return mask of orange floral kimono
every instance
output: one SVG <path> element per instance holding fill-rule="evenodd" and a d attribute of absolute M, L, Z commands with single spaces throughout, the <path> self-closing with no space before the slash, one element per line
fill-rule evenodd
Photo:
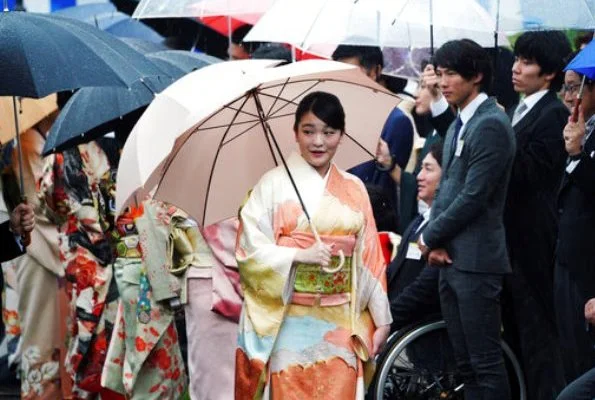
<path fill-rule="evenodd" d="M 269 171 L 255 187 L 240 213 L 240 227 L 236 252 L 245 301 L 240 322 L 239 347 L 236 354 L 236 399 L 364 399 L 363 364 L 356 356 L 351 341 L 351 296 L 355 296 L 355 329 L 370 346 L 375 328 L 392 322 L 386 291 L 385 265 L 377 234 L 369 198 L 362 182 L 354 176 L 339 170 L 333 163 L 326 177 L 321 177 L 299 154 L 293 154 L 287 161 L 313 223 L 325 244 L 334 244 L 332 266 L 339 266 L 339 250 L 343 251 L 345 261 L 341 269 L 333 273 L 324 273 L 318 265 L 294 263 L 296 249 L 310 247 L 314 242 L 312 231 L 284 168 L 280 167 Z M 352 282 L 352 268 L 356 268 L 356 282 Z"/>

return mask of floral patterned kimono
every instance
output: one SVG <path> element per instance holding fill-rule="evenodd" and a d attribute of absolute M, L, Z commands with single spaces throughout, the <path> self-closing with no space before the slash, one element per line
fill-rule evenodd
<path fill-rule="evenodd" d="M 69 346 L 66 362 L 66 369 L 74 383 L 73 392 L 75 398 L 90 398 L 101 392 L 104 398 L 109 394 L 100 387 L 100 378 L 116 312 L 117 291 L 114 284 L 111 289 L 113 252 L 110 243 L 110 232 L 113 226 L 110 204 L 113 200 L 106 197 L 113 185 L 113 172 L 105 152 L 96 142 L 90 142 L 52 156 L 46 164 L 41 182 L 39 195 L 46 207 L 46 212 L 60 227 L 60 258 L 64 266 L 70 303 Z"/>
<path fill-rule="evenodd" d="M 157 300 L 152 286 L 164 285 L 171 288 L 169 298 L 177 298 L 180 294 L 181 285 L 176 285 L 176 278 L 170 279 L 170 271 L 165 267 L 172 264 L 168 247 L 172 219 L 177 219 L 180 214 L 175 207 L 169 207 L 160 202 L 144 201 L 139 208 L 131 207 L 117 219 L 117 259 L 113 267 L 120 295 L 116 322 L 102 376 L 102 386 L 123 394 L 129 399 L 170 399 L 174 400 L 180 398 L 184 390 L 186 378 L 174 318 L 174 312 L 167 302 Z"/>
<path fill-rule="evenodd" d="M 364 399 L 363 364 L 355 354 L 351 339 L 351 296 L 355 295 L 355 329 L 371 347 L 374 328 L 392 322 L 386 291 L 385 265 L 379 243 L 370 203 L 365 187 L 359 179 L 332 165 L 324 179 L 299 154 L 293 154 L 287 161 L 313 223 L 325 244 L 334 244 L 331 266 L 339 266 L 339 250 L 343 251 L 345 258 L 344 266 L 336 273 L 322 272 L 320 266 L 292 262 L 297 249 L 310 247 L 315 241 L 305 214 L 284 168 L 279 167 L 268 172 L 255 187 L 240 214 L 240 228 L 236 252 L 245 300 L 240 323 L 239 347 L 236 354 L 236 382 L 235 393 L 237 399 Z M 357 281 L 354 289 L 351 268 L 357 268 Z"/>

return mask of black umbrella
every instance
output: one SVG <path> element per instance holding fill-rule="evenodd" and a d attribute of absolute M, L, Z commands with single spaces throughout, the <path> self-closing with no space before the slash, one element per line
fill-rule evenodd
<path fill-rule="evenodd" d="M 114 87 L 92 87 L 79 89 L 69 100 L 61 111 L 50 131 L 43 150 L 44 156 L 97 138 L 115 129 L 123 118 L 135 111 L 149 104 L 154 99 L 154 92 L 150 90 L 144 84 L 134 84 L 130 89 Z M 155 92 L 159 92 L 176 79 L 192 71 L 221 60 L 210 56 L 195 54 L 185 51 L 175 51 L 171 50 L 146 55 L 162 69 L 174 78 L 168 83 L 160 85 Z"/>
<path fill-rule="evenodd" d="M 146 80 L 145 85 L 159 85 L 158 77 L 164 73 L 142 55 L 113 36 L 90 25 L 74 20 L 53 15 L 8 11 L 7 0 L 4 0 L 4 11 L 0 13 L 0 70 L 2 74 L 0 80 L 0 96 L 18 96 L 36 98 L 44 97 L 52 93 L 87 86 L 129 86 L 138 81 Z M 19 159 L 21 195 L 23 195 L 22 150 L 19 135 L 18 119 L 15 101 L 13 101 L 15 114 L 15 130 Z M 24 243 L 28 245 L 28 237 Z"/>
<path fill-rule="evenodd" d="M 185 73 L 187 73 L 211 64 L 220 62 L 223 60 L 203 53 L 198 53 L 181 50 L 167 50 L 152 53 L 147 55 L 148 58 L 157 63 L 161 60 L 166 63 L 173 65 L 177 68 L 181 68 Z M 161 67 L 162 64 L 157 64 Z"/>
<path fill-rule="evenodd" d="M 22 12 L 1 12 L 0 17 L 0 68 L 2 74 L 0 81 L 0 96 L 18 96 L 40 98 L 55 92 L 90 86 L 128 86 L 140 79 L 162 75 L 161 71 L 141 54 L 111 35 L 85 23 L 57 16 Z"/>

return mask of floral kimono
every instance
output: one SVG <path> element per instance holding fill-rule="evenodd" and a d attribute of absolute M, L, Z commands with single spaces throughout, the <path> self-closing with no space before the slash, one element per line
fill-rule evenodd
<path fill-rule="evenodd" d="M 236 382 L 235 393 L 237 399 L 364 399 L 363 364 L 355 354 L 351 339 L 353 317 L 354 329 L 371 348 L 374 329 L 392 322 L 386 291 L 385 265 L 379 243 L 370 203 L 364 186 L 358 178 L 339 170 L 333 163 L 324 179 L 299 154 L 293 154 L 287 162 L 314 225 L 324 243 L 333 245 L 331 267 L 338 267 L 341 253 L 345 259 L 342 268 L 334 273 L 323 272 L 320 266 L 293 262 L 297 249 L 310 247 L 315 241 L 312 231 L 285 169 L 281 167 L 269 171 L 255 187 L 240 213 L 240 228 L 236 252 L 245 300 L 240 321 L 239 347 L 236 354 Z M 356 282 L 352 282 L 352 268 L 356 268 Z"/>
<path fill-rule="evenodd" d="M 113 252 L 110 243 L 110 231 L 112 227 L 110 200 L 105 196 L 113 182 L 113 170 L 104 151 L 95 141 L 58 153 L 47 161 L 40 184 L 40 196 L 48 214 L 60 227 L 60 258 L 64 266 L 70 303 L 69 348 L 65 363 L 67 371 L 74 382 L 73 393 L 76 398 L 91 398 L 93 393 L 104 392 L 100 385 L 101 374 L 117 308 L 117 291 L 114 285 L 111 289 Z"/>
<path fill-rule="evenodd" d="M 171 265 L 168 242 L 172 217 L 177 218 L 177 209 L 152 201 L 145 201 L 139 208 L 132 207 L 117 219 L 117 257 L 114 267 L 114 271 L 120 295 L 116 322 L 102 376 L 102 386 L 126 395 L 127 399 L 179 399 L 185 388 L 186 377 L 174 318 L 174 312 L 167 302 L 157 301 L 154 295 L 154 287 L 173 287 L 168 298 L 178 298 L 180 285 L 168 285 L 170 272 L 166 269 L 160 271 L 161 267 Z"/>

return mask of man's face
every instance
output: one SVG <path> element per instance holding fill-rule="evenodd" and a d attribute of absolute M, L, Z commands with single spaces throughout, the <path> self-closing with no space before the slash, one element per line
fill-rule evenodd
<path fill-rule="evenodd" d="M 377 82 L 380 76 L 380 70 L 379 66 L 374 68 L 366 69 L 360 62 L 358 57 L 350 57 L 346 58 L 337 59 L 337 61 L 353 65 L 359 67 L 368 77 Z"/>
<path fill-rule="evenodd" d="M 581 79 L 579 75 L 573 71 L 566 71 L 565 76 L 563 90 L 563 99 L 564 103 L 568 108 L 571 112 L 573 107 L 579 91 L 581 82 Z"/>
<path fill-rule="evenodd" d="M 541 67 L 533 60 L 528 59 L 521 56 L 516 56 L 512 69 L 512 81 L 515 91 L 526 95 L 530 95 L 538 91 L 549 89 L 551 82 L 555 77 L 555 73 L 547 74 L 541 72 Z"/>
<path fill-rule="evenodd" d="M 415 110 L 416 114 L 422 116 L 430 113 L 431 109 L 431 103 L 433 99 L 430 90 L 426 86 L 426 84 L 422 81 L 419 87 L 416 95 L 415 104 Z"/>
<path fill-rule="evenodd" d="M 243 46 L 233 43 L 231 43 L 230 48 L 229 46 L 228 53 L 231 61 L 232 60 L 239 60 L 246 59 L 250 58 L 250 55 L 246 51 Z"/>
<path fill-rule="evenodd" d="M 457 72 L 456 71 L 438 66 L 436 72 L 440 80 L 440 88 L 444 97 L 448 102 L 450 104 L 462 109 L 472 100 L 479 91 L 478 84 L 482 79 L 482 75 L 480 74 L 470 79 L 466 79 Z"/>

